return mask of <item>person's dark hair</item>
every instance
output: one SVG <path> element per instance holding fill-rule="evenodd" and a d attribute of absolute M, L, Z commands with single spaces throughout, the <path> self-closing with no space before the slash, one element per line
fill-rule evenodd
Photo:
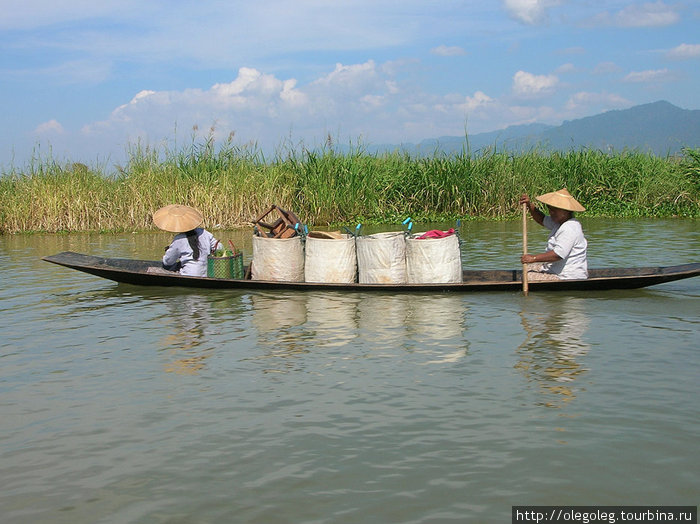
<path fill-rule="evenodd" d="M 200 254 L 198 235 L 196 229 L 186 232 L 187 239 L 193 253 L 193 259 L 198 261 Z"/>

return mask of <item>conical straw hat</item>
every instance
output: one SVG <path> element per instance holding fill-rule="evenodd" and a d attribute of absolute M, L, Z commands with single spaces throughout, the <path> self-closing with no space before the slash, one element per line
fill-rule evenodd
<path fill-rule="evenodd" d="M 561 209 L 579 212 L 585 211 L 585 208 L 570 194 L 566 188 L 565 188 L 536 197 L 537 200 L 547 205 Z"/>
<path fill-rule="evenodd" d="M 178 233 L 186 232 L 194 229 L 203 222 L 203 218 L 199 211 L 191 207 L 183 205 L 173 204 L 159 209 L 153 215 L 153 220 L 156 226 L 161 229 L 166 231 Z"/>

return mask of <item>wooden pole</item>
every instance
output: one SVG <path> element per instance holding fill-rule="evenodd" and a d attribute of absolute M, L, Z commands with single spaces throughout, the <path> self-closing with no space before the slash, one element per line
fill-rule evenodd
<path fill-rule="evenodd" d="M 523 255 L 527 254 L 528 249 L 527 246 L 528 242 L 527 235 L 527 204 L 523 203 L 522 208 L 522 231 L 523 251 Z M 526 297 L 529 291 L 528 274 L 528 264 L 523 263 L 522 272 L 522 285 L 523 293 Z"/>

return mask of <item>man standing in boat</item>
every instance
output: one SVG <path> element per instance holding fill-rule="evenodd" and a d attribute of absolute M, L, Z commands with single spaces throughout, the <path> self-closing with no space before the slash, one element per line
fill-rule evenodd
<path fill-rule="evenodd" d="M 581 224 L 574 217 L 574 213 L 586 210 L 565 188 L 536 197 L 536 199 L 546 205 L 549 211 L 549 216 L 542 213 L 530 200 L 528 194 L 523 194 L 520 199 L 520 205 L 526 205 L 532 218 L 539 224 L 549 229 L 550 234 L 545 252 L 534 254 L 523 254 L 520 260 L 524 264 L 533 264 L 528 271 L 528 280 L 588 279 L 587 258 L 587 243 Z"/>

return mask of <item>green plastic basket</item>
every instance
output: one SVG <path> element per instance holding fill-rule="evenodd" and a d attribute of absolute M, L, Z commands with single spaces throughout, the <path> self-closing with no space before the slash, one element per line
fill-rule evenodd
<path fill-rule="evenodd" d="M 238 253 L 232 256 L 219 257 L 209 256 L 207 263 L 207 276 L 212 278 L 233 279 L 244 279 L 244 274 L 243 253 Z"/>

